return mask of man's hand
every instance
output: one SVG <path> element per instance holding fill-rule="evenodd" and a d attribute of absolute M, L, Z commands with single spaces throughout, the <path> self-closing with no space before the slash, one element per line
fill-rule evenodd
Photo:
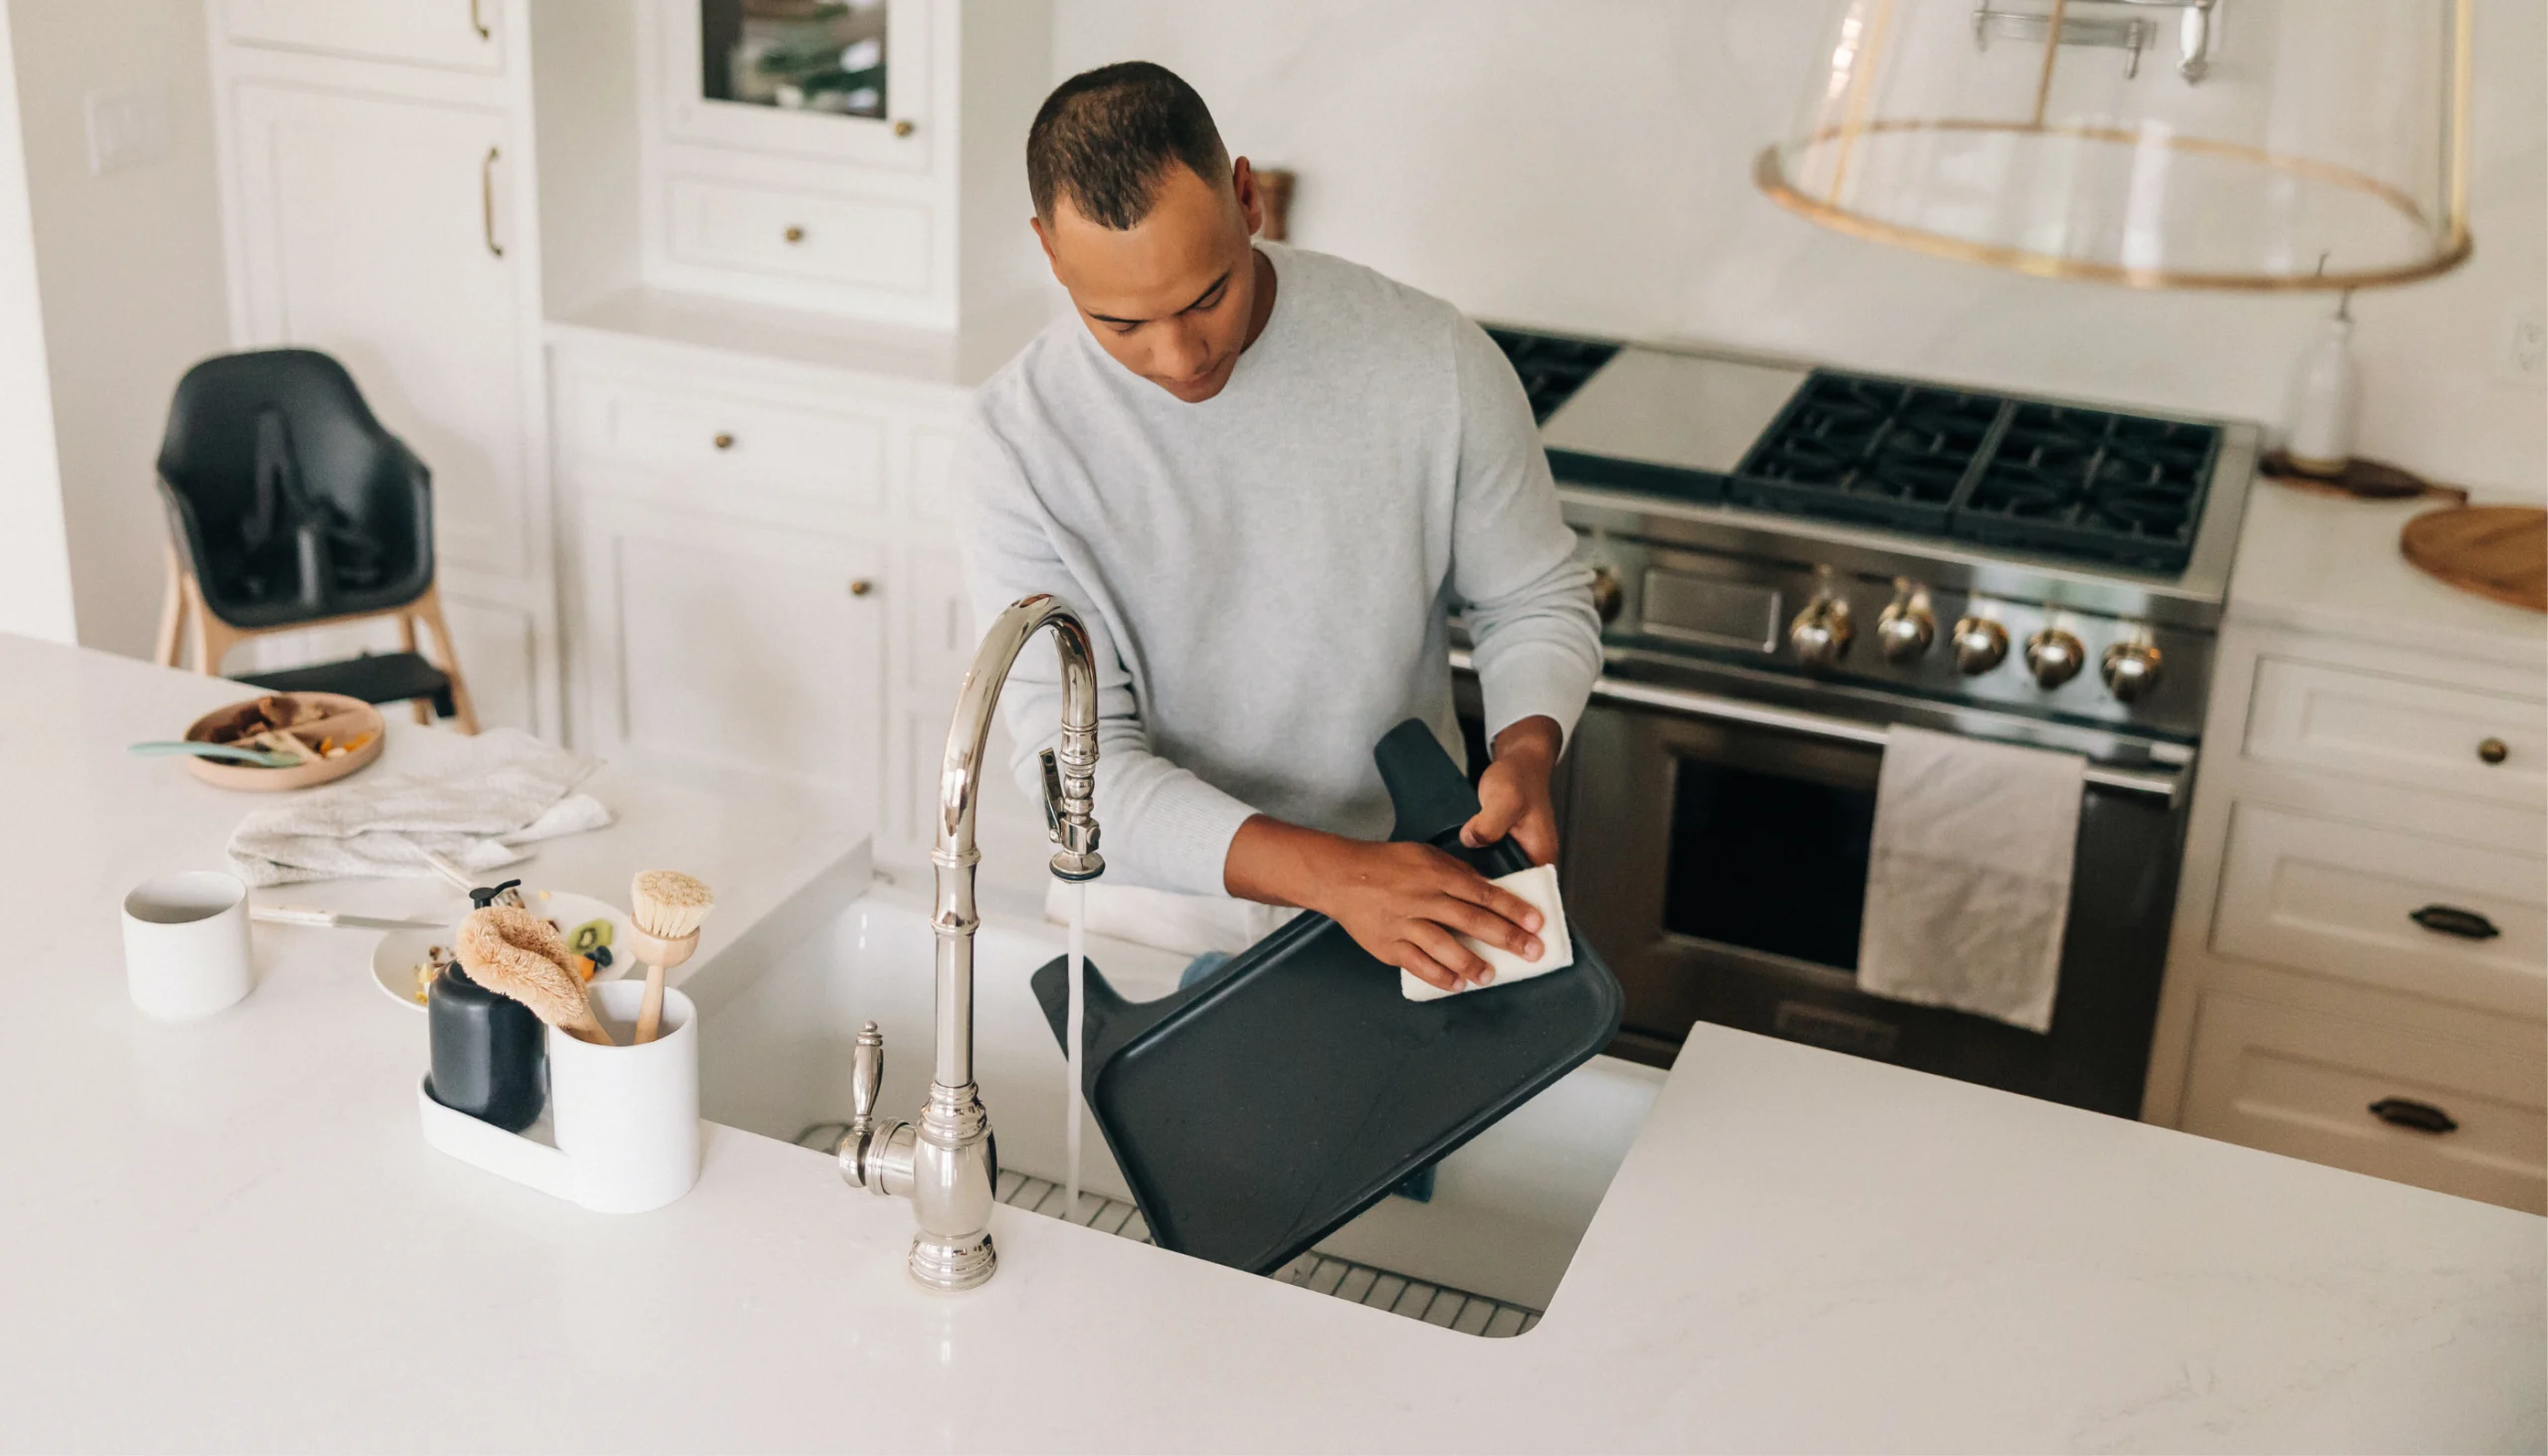
<path fill-rule="evenodd" d="M 1494 740 L 1493 757 L 1477 785 L 1482 811 L 1462 828 L 1462 843 L 1478 849 L 1510 836 L 1536 866 L 1554 863 L 1558 849 L 1558 834 L 1550 787 L 1551 775 L 1562 744 L 1562 732 L 1555 721 L 1541 715 L 1509 725 Z"/>
<path fill-rule="evenodd" d="M 1452 936 L 1455 931 L 1532 959 L 1541 954 L 1540 913 L 1451 856 L 1424 844 L 1363 842 L 1296 826 L 1259 814 L 1246 821 L 1232 841 L 1225 864 L 1225 889 L 1234 896 L 1263 903 L 1299 906 L 1331 917 L 1368 952 L 1448 992 L 1489 982 L 1494 974 L 1488 964 Z"/>

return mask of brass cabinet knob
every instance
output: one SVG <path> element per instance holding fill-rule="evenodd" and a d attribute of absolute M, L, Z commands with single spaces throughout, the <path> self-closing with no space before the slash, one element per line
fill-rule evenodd
<path fill-rule="evenodd" d="M 785 228 L 782 235 L 785 242 L 792 245 L 802 242 L 805 236 L 805 231 L 801 226 L 791 225 Z"/>
<path fill-rule="evenodd" d="M 865 597 L 873 592 L 875 584 L 871 578 L 854 578 L 848 584 L 849 594 L 854 597 Z"/>
<path fill-rule="evenodd" d="M 916 123 L 909 119 L 897 119 L 892 124 L 893 134 L 897 137 L 908 137 L 913 134 L 916 128 Z"/>
<path fill-rule="evenodd" d="M 2508 746 L 2502 739 L 2495 737 L 2486 737 L 2477 746 L 2477 754 L 2482 761 L 2488 764 L 2498 764 L 2504 762 L 2508 754 Z"/>
<path fill-rule="evenodd" d="M 736 437 L 730 433 L 720 432 L 713 437 L 713 446 L 720 451 L 726 451 L 732 449 L 736 442 Z"/>

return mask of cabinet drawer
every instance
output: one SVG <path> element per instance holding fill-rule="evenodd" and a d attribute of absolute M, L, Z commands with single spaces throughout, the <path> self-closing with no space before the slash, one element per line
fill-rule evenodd
<path fill-rule="evenodd" d="M 717 268 L 738 269 L 784 278 L 912 294 L 925 294 L 930 286 L 931 213 L 925 206 L 776 190 L 691 177 L 674 177 L 667 182 L 669 253 L 678 262 Z"/>
<path fill-rule="evenodd" d="M 959 553 L 951 550 L 914 548 L 904 555 L 895 592 L 904 685 L 915 691 L 922 702 L 935 706 L 944 703 L 951 710 L 978 643 Z"/>
<path fill-rule="evenodd" d="M 2223 954 L 2370 982 L 2394 989 L 2537 1019 L 2548 1013 L 2548 866 L 2537 858 L 2364 825 L 2332 821 L 2252 803 L 2233 808 L 2211 943 Z"/>
<path fill-rule="evenodd" d="M 864 509 L 881 505 L 884 496 L 886 426 L 878 418 L 801 409 L 769 401 L 671 388 L 632 380 L 601 377 L 583 380 L 574 428 L 576 448 L 589 454 L 627 463 L 746 505 L 755 493 L 772 491 L 829 506 Z"/>
<path fill-rule="evenodd" d="M 2548 806 L 2548 715 L 2536 700 L 2269 657 L 2258 660 L 2244 746 L 2249 758 L 2493 802 Z"/>
<path fill-rule="evenodd" d="M 222 38 L 234 44 L 485 73 L 502 72 L 505 63 L 501 0 L 222 0 L 218 10 Z"/>
<path fill-rule="evenodd" d="M 2217 993 L 2204 998 L 2196 1032 L 2182 1126 L 2185 1131 L 2536 1212 L 2548 1209 L 2548 1120 L 2542 1114 L 2542 1064 L 2483 1048 Z"/>

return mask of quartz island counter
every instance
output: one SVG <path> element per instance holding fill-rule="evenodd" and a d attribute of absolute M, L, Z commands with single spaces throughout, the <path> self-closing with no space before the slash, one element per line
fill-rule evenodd
<path fill-rule="evenodd" d="M 2538 1449 L 2548 1442 L 2548 1246 L 2540 1218 L 1774 1040 L 1697 1027 L 1536 1330 L 1484 1341 L 1005 1207 L 994 1214 L 1001 1272 L 979 1292 L 936 1296 L 904 1276 L 909 1209 L 844 1187 L 827 1155 L 712 1125 L 697 1188 L 653 1214 L 599 1216 L 441 1156 L 420 1139 L 414 1102 L 425 1024 L 371 984 L 362 934 L 258 926 L 258 987 L 214 1018 L 168 1026 L 143 1019 L 124 997 L 115 905 L 144 876 L 220 865 L 227 833 L 251 804 L 120 746 L 172 732 L 240 687 L 1 636 L 4 865 L 0 1112 L 0 1447 L 15 1449 L 1060 1450 Z M 695 977 L 735 974 L 866 885 L 861 826 L 819 799 L 661 775 L 621 762 L 591 782 L 619 823 L 538 849 L 535 883 L 619 900 L 634 869 L 693 868 L 720 891 Z M 430 881 L 289 886 L 258 901 L 404 913 L 432 900 Z M 395 722 L 381 773 L 429 761 L 437 736 Z"/>

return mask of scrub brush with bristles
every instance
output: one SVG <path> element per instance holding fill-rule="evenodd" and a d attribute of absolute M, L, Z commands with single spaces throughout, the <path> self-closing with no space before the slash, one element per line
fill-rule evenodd
<path fill-rule="evenodd" d="M 700 926 L 715 903 L 711 889 L 695 878 L 675 871 L 653 870 L 638 873 L 632 884 L 633 934 L 629 950 L 648 968 L 634 1044 L 650 1043 L 659 1033 L 666 971 L 685 962 L 696 949 Z"/>
<path fill-rule="evenodd" d="M 461 924 L 454 938 L 457 957 L 470 979 L 484 988 L 524 1004 L 544 1023 L 590 1043 L 606 1046 L 614 1044 L 594 1013 L 580 981 L 567 966 L 567 948 L 553 926 L 521 907 L 489 906 L 472 912 Z"/>

